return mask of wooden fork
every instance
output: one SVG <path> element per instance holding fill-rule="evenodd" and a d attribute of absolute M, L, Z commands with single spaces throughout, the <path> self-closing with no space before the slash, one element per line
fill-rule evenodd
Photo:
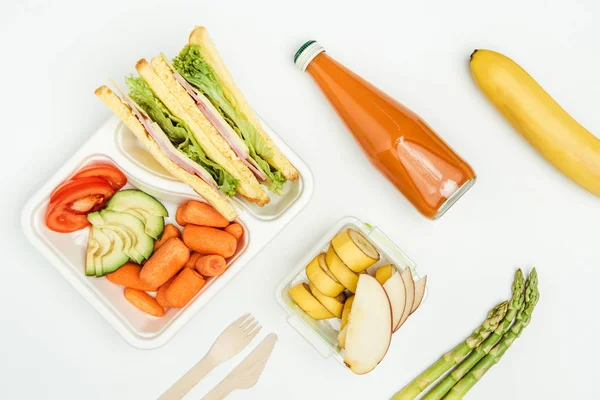
<path fill-rule="evenodd" d="M 205 357 L 201 360 L 160 397 L 159 400 L 167 400 L 180 399 L 184 396 L 202 379 L 217 366 L 233 357 L 243 350 L 253 339 L 263 327 L 258 326 L 258 321 L 249 314 L 245 314 L 226 328 L 217 339 Z"/>

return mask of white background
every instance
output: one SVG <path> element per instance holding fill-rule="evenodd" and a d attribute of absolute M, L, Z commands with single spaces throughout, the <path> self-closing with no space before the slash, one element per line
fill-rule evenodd
<path fill-rule="evenodd" d="M 467 58 L 474 48 L 490 48 L 508 54 L 528 70 L 573 116 L 592 131 L 600 132 L 600 56 L 598 50 L 600 6 L 597 1 L 505 0 L 501 2 L 465 1 L 236 1 L 20 1 L 0 5 L 2 179 L 3 227 L 0 240 L 2 258 L 0 352 L 0 398 L 154 399 L 202 357 L 223 327 L 247 310 L 257 315 L 267 331 L 278 333 L 280 339 L 260 381 L 251 391 L 233 393 L 230 399 L 386 399 L 477 327 L 490 307 L 509 295 L 514 269 L 536 265 L 540 276 L 541 299 L 530 325 L 501 361 L 467 396 L 474 399 L 600 399 L 597 377 L 599 323 L 598 308 L 600 201 L 559 174 L 522 140 L 482 96 L 470 77 Z M 255 109 L 312 168 L 317 186 L 311 204 L 168 344 L 155 352 L 130 348 L 75 290 L 29 245 L 19 226 L 20 209 L 29 196 L 109 117 L 109 110 L 92 94 L 95 87 L 133 72 L 136 60 L 163 52 L 174 57 L 195 24 L 207 26 L 231 72 Z M 355 215 L 380 227 L 429 274 L 429 299 L 395 337 L 387 357 L 373 373 L 355 377 L 332 359 L 324 359 L 285 322 L 283 311 L 275 301 L 274 289 L 304 252 L 342 216 Z M 438 222 L 422 218 L 392 186 L 375 172 L 310 79 L 294 67 L 291 57 L 303 41 L 316 38 L 334 57 L 423 116 L 478 171 L 479 183 Z M 188 398 L 201 398 L 241 360 L 242 354 L 206 378 Z"/>

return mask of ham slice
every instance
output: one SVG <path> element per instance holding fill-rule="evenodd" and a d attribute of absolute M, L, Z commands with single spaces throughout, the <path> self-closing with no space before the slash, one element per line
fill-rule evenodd
<path fill-rule="evenodd" d="M 201 93 L 193 87 L 177 72 L 173 71 L 173 76 L 182 86 L 194 100 L 197 106 L 202 113 L 222 136 L 230 146 L 235 153 L 242 161 L 253 173 L 259 181 L 264 182 L 267 178 L 266 174 L 262 171 L 258 165 L 249 155 L 247 147 L 229 124 L 225 120 L 211 102 Z"/>
<path fill-rule="evenodd" d="M 143 125 L 147 132 L 163 152 L 170 160 L 190 174 L 197 176 L 218 192 L 226 200 L 226 196 L 220 191 L 216 182 L 208 171 L 198 164 L 194 162 L 178 150 L 174 146 L 159 126 L 154 122 L 150 118 L 129 96 L 125 95 L 122 97 L 132 110 L 138 119 Z"/>

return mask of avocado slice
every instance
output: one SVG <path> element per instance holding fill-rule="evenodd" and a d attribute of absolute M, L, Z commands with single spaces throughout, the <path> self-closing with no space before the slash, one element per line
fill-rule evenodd
<path fill-rule="evenodd" d="M 165 223 L 164 222 L 164 217 L 156 216 L 149 216 L 145 222 L 146 233 L 157 241 L 161 237 L 164 230 Z"/>
<path fill-rule="evenodd" d="M 123 242 L 118 235 L 111 236 L 104 231 L 98 228 L 92 228 L 94 231 L 93 236 L 91 240 L 98 243 L 98 250 L 93 255 L 93 263 L 95 267 L 95 275 L 99 277 L 115 271 L 127 262 L 129 258 L 123 251 Z"/>
<path fill-rule="evenodd" d="M 124 242 L 120 235 L 117 234 L 109 229 L 105 230 L 101 228 L 101 232 L 107 236 L 108 236 L 112 243 L 112 247 L 110 251 L 102 256 L 101 263 L 102 261 L 102 270 L 103 274 L 111 273 L 115 271 L 129 261 L 129 256 L 125 253 L 124 248 L 125 243 Z"/>
<path fill-rule="evenodd" d="M 110 239 L 103 231 L 97 230 L 94 234 L 94 238 L 93 240 L 97 241 L 99 247 L 97 251 L 94 253 L 93 257 L 95 269 L 95 273 L 96 277 L 100 277 L 104 275 L 102 257 L 110 252 L 112 248 L 112 243 Z"/>
<path fill-rule="evenodd" d="M 111 236 L 115 235 L 119 237 L 123 243 L 123 252 L 130 258 L 134 260 L 139 264 L 143 262 L 145 258 L 136 250 L 135 246 L 137 243 L 137 239 L 135 235 L 130 231 L 122 226 L 112 225 L 104 225 L 102 230 Z"/>
<path fill-rule="evenodd" d="M 158 239 L 161 235 L 164 229 L 164 217 L 168 216 L 168 212 L 164 206 L 157 200 L 153 197 L 144 192 L 137 190 L 124 190 L 115 194 L 107 204 L 106 209 L 119 212 L 128 213 L 134 216 L 143 222 L 145 226 L 145 232 L 154 239 Z"/>
<path fill-rule="evenodd" d="M 164 217 L 160 216 L 152 215 L 148 214 L 146 210 L 140 209 L 128 209 L 130 210 L 122 211 L 132 215 L 139 219 L 144 223 L 145 227 L 145 232 L 154 239 L 157 240 L 160 238 L 164 229 Z"/>
<path fill-rule="evenodd" d="M 114 194 L 107 204 L 106 209 L 116 211 L 124 212 L 133 209 L 147 211 L 149 215 L 168 217 L 168 212 L 164 206 L 158 200 L 144 192 L 133 189 L 119 191 Z"/>
<path fill-rule="evenodd" d="M 98 241 L 94 236 L 95 229 L 93 226 L 90 230 L 86 253 L 86 263 L 85 270 L 86 276 L 95 276 L 95 267 L 94 254 L 98 251 L 100 247 Z"/>
<path fill-rule="evenodd" d="M 99 212 L 106 226 L 118 226 L 130 231 L 136 239 L 136 243 L 134 245 L 135 250 L 141 254 L 143 258 L 148 259 L 152 253 L 154 248 L 154 241 L 150 236 L 145 233 L 145 226 L 139 219 L 130 214 L 123 212 L 118 212 L 106 209 Z"/>
<path fill-rule="evenodd" d="M 106 223 L 100 212 L 96 212 L 88 214 L 87 218 L 94 227 L 101 228 L 104 232 L 118 235 L 124 243 L 123 250 L 124 254 L 138 263 L 141 264 L 145 258 L 136 248 L 138 240 L 136 235 L 130 230 L 123 226 L 117 225 L 110 225 Z"/>
<path fill-rule="evenodd" d="M 97 227 L 104 225 L 104 221 L 101 216 L 99 210 L 95 212 L 89 213 L 87 216 L 88 221 L 94 226 Z"/>

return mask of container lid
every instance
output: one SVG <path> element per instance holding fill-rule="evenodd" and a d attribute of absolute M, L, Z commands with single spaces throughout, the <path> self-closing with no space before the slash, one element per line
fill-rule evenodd
<path fill-rule="evenodd" d="M 301 46 L 294 56 L 294 63 L 303 71 L 305 71 L 307 67 L 314 58 L 320 53 L 326 50 L 314 40 L 309 40 Z"/>

